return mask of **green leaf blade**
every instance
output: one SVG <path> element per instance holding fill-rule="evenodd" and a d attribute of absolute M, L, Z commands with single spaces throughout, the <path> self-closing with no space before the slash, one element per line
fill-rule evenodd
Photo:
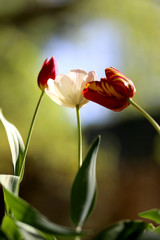
<path fill-rule="evenodd" d="M 44 234 L 39 231 L 31 226 L 28 225 L 21 222 L 16 221 L 16 219 L 14 219 L 6 215 L 4 219 L 2 224 L 1 229 L 4 235 L 7 239 L 12 240 L 21 240 L 25 239 L 34 240 L 56 240 L 56 239 L 52 234 L 52 236 Z"/>
<path fill-rule="evenodd" d="M 7 135 L 11 151 L 13 167 L 14 169 L 14 175 L 15 175 L 19 176 L 21 171 L 21 166 L 22 168 L 23 161 L 24 145 L 22 138 L 16 127 L 8 121 L 5 118 L 2 113 L 2 111 L 0 108 L 0 119 L 5 128 Z"/>
<path fill-rule="evenodd" d="M 45 235 L 36 229 L 31 226 L 28 225 L 21 222 L 16 221 L 16 224 L 24 239 L 35 240 L 55 240 L 55 237 L 53 236 L 49 236 Z"/>
<path fill-rule="evenodd" d="M 10 212 L 10 207 L 7 201 L 4 200 L 4 194 L 2 186 L 4 187 L 11 192 L 16 195 L 17 195 L 19 186 L 19 177 L 13 175 L 1 174 L 0 175 L 0 222 L 1 222 L 5 214 L 6 211 L 6 213 Z"/>
<path fill-rule="evenodd" d="M 142 221 L 138 221 L 126 220 L 125 221 L 121 221 L 112 225 L 105 229 L 97 235 L 94 239 L 95 240 L 139 240 L 139 238 L 147 228 L 148 224 Z"/>
<path fill-rule="evenodd" d="M 78 172 L 72 187 L 71 194 L 71 217 L 72 221 L 76 227 L 77 226 L 82 227 L 83 223 L 84 223 L 91 212 L 93 208 L 95 202 L 96 196 L 96 162 L 100 141 L 100 135 L 93 143 L 81 167 Z"/>
<path fill-rule="evenodd" d="M 4 174 L 0 174 L 0 184 L 2 184 L 6 189 L 15 194 L 17 194 L 18 189 L 19 181 L 20 178 L 17 176 Z"/>
<path fill-rule="evenodd" d="M 14 240 L 22 240 L 22 236 L 18 228 L 13 219 L 6 215 L 3 221 L 2 226 L 3 227 L 1 227 L 3 231 L 9 239 Z"/>
<path fill-rule="evenodd" d="M 4 188 L 4 192 L 5 200 L 9 206 L 11 210 L 14 215 L 15 219 L 20 222 L 27 224 L 37 229 L 45 234 L 51 234 L 57 236 L 76 236 L 80 235 L 73 229 L 61 226 L 54 223 L 45 218 L 44 216 L 31 206 L 31 205 L 20 198 L 16 196 Z"/>
<path fill-rule="evenodd" d="M 143 218 L 154 221 L 155 223 L 160 224 L 160 210 L 158 209 L 153 209 L 146 211 L 139 214 L 138 215 Z"/>

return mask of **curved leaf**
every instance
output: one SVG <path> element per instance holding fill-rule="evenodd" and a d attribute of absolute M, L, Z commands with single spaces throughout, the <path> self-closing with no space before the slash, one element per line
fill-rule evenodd
<path fill-rule="evenodd" d="M 11 210 L 14 215 L 15 219 L 20 222 L 27 224 L 41 231 L 42 232 L 55 235 L 68 236 L 75 236 L 79 235 L 75 230 L 65 227 L 55 224 L 48 220 L 41 214 L 28 203 L 13 194 L 6 189 L 4 187 L 4 192 L 5 200 L 9 206 Z"/>
<path fill-rule="evenodd" d="M 31 226 L 28 225 L 21 222 L 18 222 L 17 220 L 16 225 L 18 226 L 19 230 L 21 233 L 24 239 L 35 240 L 56 240 L 54 236 L 51 237 L 40 233 L 41 232 Z"/>
<path fill-rule="evenodd" d="M 19 176 L 20 174 L 23 161 L 24 145 L 22 138 L 20 134 L 14 125 L 7 121 L 3 115 L 2 112 L 1 108 L 0 111 L 0 119 L 2 122 L 5 128 L 7 135 L 11 151 L 13 167 L 14 167 L 14 175 L 15 175 Z"/>
<path fill-rule="evenodd" d="M 3 221 L 2 226 L 3 227 L 1 227 L 3 231 L 9 239 L 14 240 L 22 240 L 22 236 L 18 228 L 13 219 L 6 215 Z"/>
<path fill-rule="evenodd" d="M 16 194 L 18 190 L 19 178 L 18 176 L 4 174 L 0 174 L 0 184 L 2 184 L 7 190 L 11 191 L 11 192 Z"/>
<path fill-rule="evenodd" d="M 139 240 L 139 238 L 142 234 L 147 228 L 148 224 L 142 221 L 135 221 L 127 220 L 125 221 L 121 221 L 110 226 L 97 235 L 94 239 L 95 240 Z"/>
<path fill-rule="evenodd" d="M 1 228 L 4 234 L 6 234 L 6 238 L 7 237 L 12 240 L 21 240 L 25 239 L 34 240 L 55 240 L 57 239 L 53 236 L 48 236 L 41 233 L 36 229 L 28 225 L 21 222 L 19 222 L 6 215 L 3 221 L 3 223 Z"/>
<path fill-rule="evenodd" d="M 93 143 L 81 167 L 78 172 L 72 187 L 71 196 L 71 216 L 73 223 L 77 226 L 81 227 L 87 218 L 91 211 L 94 205 L 96 194 L 96 162 L 100 141 L 100 135 Z"/>
<path fill-rule="evenodd" d="M 139 216 L 146 219 L 151 220 L 158 224 L 160 224 L 160 210 L 158 209 L 152 209 L 138 214 Z"/>

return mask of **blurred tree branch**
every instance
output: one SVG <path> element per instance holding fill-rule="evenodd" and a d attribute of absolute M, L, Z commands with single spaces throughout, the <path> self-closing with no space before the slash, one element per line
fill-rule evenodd
<path fill-rule="evenodd" d="M 6 14 L 2 16 L 0 16 L 0 24 L 10 24 L 11 22 L 18 26 L 20 26 L 24 24 L 29 21 L 38 17 L 42 17 L 46 15 L 53 15 L 54 17 L 60 13 L 65 12 L 69 10 L 76 5 L 79 0 L 75 0 L 77 1 L 69 1 L 65 4 L 53 5 L 54 4 L 50 5 L 49 4 L 45 6 L 40 4 L 35 4 L 31 6 L 27 7 L 26 7 L 20 11 L 12 14 Z"/>

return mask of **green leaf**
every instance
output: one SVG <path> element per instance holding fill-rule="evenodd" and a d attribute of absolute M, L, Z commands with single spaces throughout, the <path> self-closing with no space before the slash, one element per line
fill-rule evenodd
<path fill-rule="evenodd" d="M 53 236 L 50 237 L 50 236 L 45 235 L 36 229 L 28 225 L 21 222 L 16 222 L 16 224 L 18 227 L 24 239 L 35 240 L 55 240 L 55 237 Z"/>
<path fill-rule="evenodd" d="M 148 224 L 142 221 L 135 221 L 128 220 L 124 221 L 121 221 L 110 226 L 97 235 L 94 239 L 95 240 L 139 240 L 139 238 L 144 231 L 145 230 L 146 230 Z"/>
<path fill-rule="evenodd" d="M 73 184 L 71 192 L 71 217 L 73 222 L 75 226 L 77 226 L 81 227 L 89 215 L 94 206 L 96 194 L 96 162 L 100 141 L 100 135 L 93 143 L 81 167 L 78 172 Z"/>
<path fill-rule="evenodd" d="M 14 175 L 15 175 L 19 176 L 20 174 L 23 162 L 24 144 L 22 138 L 20 134 L 14 125 L 7 121 L 3 115 L 2 112 L 1 108 L 0 111 L 0 119 L 2 122 L 5 128 L 7 135 L 11 151 L 13 167 L 14 167 Z"/>
<path fill-rule="evenodd" d="M 158 224 L 160 224 L 160 210 L 158 209 L 153 209 L 146 211 L 139 214 L 138 215 L 143 218 L 151 220 Z"/>
<path fill-rule="evenodd" d="M 2 226 L 3 227 L 1 227 L 3 231 L 9 239 L 14 240 L 22 240 L 22 236 L 18 228 L 13 219 L 6 215 L 3 221 Z"/>
<path fill-rule="evenodd" d="M 154 232 L 160 233 L 160 226 L 154 228 Z"/>
<path fill-rule="evenodd" d="M 0 174 L 0 184 L 1 184 L 7 189 L 13 193 L 14 193 L 16 194 L 18 190 L 19 178 L 20 177 L 12 175 Z"/>
<path fill-rule="evenodd" d="M 15 194 L 17 194 L 18 193 L 19 179 L 21 179 L 17 176 L 11 175 L 0 174 L 0 187 L 4 187 L 11 192 Z M 4 214 L 2 214 L 3 210 L 3 205 L 4 197 L 2 198 L 1 196 L 0 201 L 0 207 L 1 205 L 0 212 L 1 221 L 4 216 Z M 6 211 L 7 213 L 10 212 L 10 207 L 7 201 L 5 201 L 4 206 L 4 213 L 5 211 L 5 204 L 6 206 Z M 2 192 L 3 194 L 3 189 Z"/>
<path fill-rule="evenodd" d="M 75 230 L 65 227 L 58 225 L 53 223 L 48 220 L 41 214 L 28 203 L 13 194 L 6 189 L 4 187 L 4 192 L 5 200 L 9 206 L 11 210 L 14 215 L 15 219 L 20 222 L 25 223 L 41 231 L 42 232 L 55 235 L 66 236 L 75 236 L 79 235 Z"/>
<path fill-rule="evenodd" d="M 36 229 L 28 225 L 21 222 L 15 221 L 17 220 L 10 218 L 12 217 L 6 216 L 5 217 L 1 228 L 4 234 L 9 238 L 6 239 L 17 240 L 27 239 L 32 240 L 56 240 L 54 236 L 45 235 Z"/>

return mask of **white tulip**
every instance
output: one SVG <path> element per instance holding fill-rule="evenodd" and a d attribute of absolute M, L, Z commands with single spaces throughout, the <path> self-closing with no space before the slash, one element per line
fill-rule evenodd
<path fill-rule="evenodd" d="M 99 80 L 98 79 L 96 74 L 93 70 L 88 73 L 83 70 L 79 69 L 75 69 L 77 70 L 73 70 L 69 71 L 66 75 L 61 74 L 56 76 L 56 80 L 50 79 L 49 79 L 47 83 L 49 87 L 45 89 L 46 94 L 55 102 L 60 105 L 73 108 L 77 106 L 81 107 L 89 101 L 83 97 L 82 92 L 88 82 L 95 81 Z"/>

